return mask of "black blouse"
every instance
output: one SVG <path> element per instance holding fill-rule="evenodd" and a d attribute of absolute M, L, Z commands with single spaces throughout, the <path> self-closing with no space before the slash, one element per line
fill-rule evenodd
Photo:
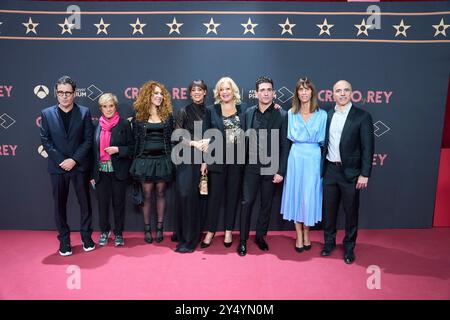
<path fill-rule="evenodd" d="M 194 121 L 203 121 L 206 111 L 206 107 L 202 104 L 198 104 L 192 103 L 187 106 L 180 109 L 176 117 L 175 124 L 176 129 L 182 128 L 180 129 L 185 129 L 189 131 L 191 135 L 191 139 L 193 139 L 194 131 Z"/>

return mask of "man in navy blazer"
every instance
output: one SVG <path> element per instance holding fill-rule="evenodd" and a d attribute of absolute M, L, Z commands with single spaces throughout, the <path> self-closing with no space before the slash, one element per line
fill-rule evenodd
<path fill-rule="evenodd" d="M 91 237 L 92 230 L 91 228 L 92 212 L 89 194 L 89 184 L 90 154 L 93 137 L 93 128 L 91 116 L 89 109 L 74 103 L 76 84 L 69 76 L 62 76 L 55 84 L 58 104 L 42 110 L 40 131 L 41 141 L 49 157 L 48 162 L 48 171 L 50 175 L 54 200 L 55 219 L 60 243 L 59 254 L 65 257 L 72 254 L 70 239 L 70 229 L 67 223 L 67 213 L 66 208 L 70 182 L 72 181 L 80 207 L 81 218 L 80 229 L 84 251 L 90 251 L 95 249 L 95 245 Z"/>
<path fill-rule="evenodd" d="M 341 201 L 345 217 L 345 236 L 343 241 L 344 249 L 344 262 L 349 265 L 355 261 L 354 250 L 356 243 L 358 224 L 360 190 L 366 188 L 371 173 L 374 149 L 374 134 L 372 118 L 368 112 L 354 106 L 351 101 L 352 87 L 348 81 L 340 80 L 333 86 L 333 94 L 336 106 L 328 112 L 324 149 L 323 182 L 323 211 L 324 247 L 321 253 L 322 256 L 329 256 L 336 245 L 336 224 L 339 207 Z"/>

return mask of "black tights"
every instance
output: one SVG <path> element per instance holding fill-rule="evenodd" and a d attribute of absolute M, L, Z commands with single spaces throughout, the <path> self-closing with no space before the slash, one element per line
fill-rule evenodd
<path fill-rule="evenodd" d="M 144 224 L 150 224 L 151 218 L 151 209 L 152 205 L 151 201 L 154 190 L 156 184 L 156 198 L 157 218 L 158 224 L 162 224 L 164 217 L 165 208 L 166 204 L 165 192 L 167 184 L 165 181 L 161 181 L 157 182 L 142 182 L 142 186 L 144 198 L 143 210 L 144 220 Z"/>

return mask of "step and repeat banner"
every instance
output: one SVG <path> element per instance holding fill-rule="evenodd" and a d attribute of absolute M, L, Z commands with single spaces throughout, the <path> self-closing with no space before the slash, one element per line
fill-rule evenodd
<path fill-rule="evenodd" d="M 0 229 L 54 229 L 53 203 L 46 155 L 41 146 L 39 134 L 40 110 L 55 103 L 54 83 L 61 75 L 70 75 L 77 83 L 76 102 L 89 107 L 94 118 L 100 115 L 97 104 L 98 97 L 104 92 L 113 92 L 119 97 L 121 115 L 128 117 L 133 115 L 132 105 L 141 85 L 148 80 L 159 80 L 169 88 L 175 111 L 189 103 L 188 84 L 193 79 L 204 79 L 209 87 L 207 103 L 212 104 L 212 89 L 220 77 L 229 76 L 235 80 L 247 105 L 255 104 L 255 78 L 266 74 L 275 80 L 276 102 L 286 110 L 290 107 L 296 80 L 302 76 L 308 77 L 316 84 L 320 106 L 327 110 L 333 107 L 332 86 L 338 79 L 346 79 L 353 84 L 353 103 L 371 113 L 374 122 L 375 144 L 372 176 L 369 180 L 369 187 L 361 193 L 360 228 L 419 228 L 432 226 L 440 147 L 450 66 L 450 2 L 357 4 L 253 2 L 225 2 L 93 3 L 1 1 L 0 8 Z M 293 230 L 292 223 L 282 221 L 279 212 L 281 189 L 273 200 L 271 230 Z M 140 210 L 127 203 L 126 230 L 141 230 L 143 224 Z M 76 228 L 79 224 L 78 204 L 72 188 L 68 205 L 69 223 Z M 174 219 L 173 190 L 171 186 L 168 191 L 167 228 L 172 228 Z M 96 194 L 92 191 L 94 227 L 98 227 Z"/>

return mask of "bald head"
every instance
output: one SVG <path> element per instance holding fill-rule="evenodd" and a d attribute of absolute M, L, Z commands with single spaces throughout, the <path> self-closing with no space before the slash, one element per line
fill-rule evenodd
<path fill-rule="evenodd" d="M 352 92 L 352 87 L 350 83 L 346 80 L 340 80 L 336 82 L 333 87 L 333 90 L 334 92 L 337 85 L 341 85 L 348 86 Z"/>
<path fill-rule="evenodd" d="M 351 84 L 348 81 L 344 80 L 338 80 L 333 87 L 333 96 L 336 103 L 338 107 L 344 107 L 350 102 L 352 90 Z"/>

